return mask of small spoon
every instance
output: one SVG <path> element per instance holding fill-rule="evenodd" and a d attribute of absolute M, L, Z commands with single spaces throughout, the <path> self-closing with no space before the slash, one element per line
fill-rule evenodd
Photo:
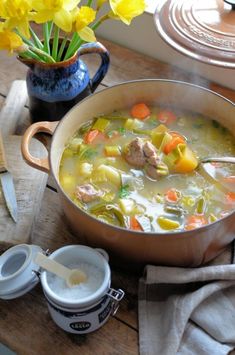
<path fill-rule="evenodd" d="M 56 275 L 64 279 L 69 287 L 75 286 L 76 285 L 87 280 L 87 276 L 82 270 L 76 269 L 70 269 L 52 259 L 48 258 L 48 257 L 41 253 L 37 253 L 36 257 L 35 258 L 35 263 L 36 263 L 41 267 L 46 270 L 51 272 Z"/>

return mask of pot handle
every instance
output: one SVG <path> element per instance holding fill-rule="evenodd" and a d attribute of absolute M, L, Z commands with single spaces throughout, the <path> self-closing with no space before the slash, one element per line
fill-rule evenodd
<path fill-rule="evenodd" d="M 83 45 L 79 48 L 77 52 L 78 56 L 86 54 L 95 53 L 100 55 L 101 59 L 101 63 L 97 71 L 93 77 L 90 81 L 90 88 L 92 93 L 93 93 L 101 81 L 102 81 L 106 74 L 108 70 L 110 62 L 110 58 L 108 50 L 100 43 L 98 42 L 94 42 L 90 43 L 87 43 Z"/>
<path fill-rule="evenodd" d="M 54 132 L 59 122 L 60 121 L 53 122 L 49 122 L 46 121 L 42 122 L 38 122 L 31 125 L 25 132 L 22 138 L 21 146 L 21 150 L 24 160 L 31 166 L 35 168 L 44 172 L 49 173 L 50 169 L 50 166 L 48 157 L 44 158 L 38 158 L 34 157 L 31 155 L 29 150 L 30 142 L 33 136 L 37 133 L 41 132 L 48 133 L 52 135 L 53 135 Z"/>

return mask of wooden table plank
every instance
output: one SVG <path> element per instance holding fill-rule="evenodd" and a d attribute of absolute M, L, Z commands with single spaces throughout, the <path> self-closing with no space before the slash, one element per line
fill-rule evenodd
<path fill-rule="evenodd" d="M 124 323 L 119 321 L 115 318 L 111 317 L 105 325 L 95 332 L 88 335 L 72 335 L 65 332 L 55 325 L 48 312 L 45 299 L 39 285 L 35 289 L 26 295 L 12 301 L 4 301 L 0 300 L 1 318 L 1 341 L 17 353 L 17 355 L 37 355 L 41 354 L 60 355 L 76 354 L 83 355 L 92 355 L 96 354 L 113 355 L 128 354 L 133 355 L 138 354 L 138 333 Z"/>

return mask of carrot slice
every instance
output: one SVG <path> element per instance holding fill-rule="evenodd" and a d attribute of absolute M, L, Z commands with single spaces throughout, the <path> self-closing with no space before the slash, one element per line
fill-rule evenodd
<path fill-rule="evenodd" d="M 131 110 L 131 116 L 135 118 L 142 119 L 144 119 L 150 115 L 150 110 L 146 104 L 144 103 L 138 103 L 133 106 Z"/>
<path fill-rule="evenodd" d="M 163 110 L 161 111 L 160 111 L 158 115 L 158 119 L 161 123 L 169 125 L 176 121 L 177 117 L 176 116 L 172 111 L 167 110 Z"/>
<path fill-rule="evenodd" d="M 228 204 L 234 204 L 235 202 L 235 192 L 228 192 L 227 194 L 226 192 L 225 198 L 226 196 L 226 200 Z"/>
<path fill-rule="evenodd" d="M 206 217 L 202 215 L 192 215 L 188 217 L 187 222 L 185 226 L 185 230 L 190 230 L 195 229 L 207 224 L 208 223 Z"/>
<path fill-rule="evenodd" d="M 164 146 L 163 151 L 165 154 L 169 154 L 172 150 L 176 148 L 178 144 L 183 143 L 185 143 L 185 139 L 179 134 L 174 132 L 172 133 L 170 133 L 172 137 L 172 140 Z"/>
<path fill-rule="evenodd" d="M 131 216 L 130 219 L 130 229 L 135 230 L 143 231 L 142 230 L 142 228 L 140 224 L 136 218 L 135 216 Z"/>
<path fill-rule="evenodd" d="M 103 140 L 105 139 L 105 135 L 101 132 L 99 130 L 95 129 L 96 130 L 91 130 L 86 133 L 84 137 L 84 142 L 85 144 L 89 144 L 94 143 L 94 141 L 98 139 Z"/>
<path fill-rule="evenodd" d="M 178 202 L 181 196 L 179 191 L 173 188 L 169 189 L 165 194 L 165 197 L 168 202 Z"/>

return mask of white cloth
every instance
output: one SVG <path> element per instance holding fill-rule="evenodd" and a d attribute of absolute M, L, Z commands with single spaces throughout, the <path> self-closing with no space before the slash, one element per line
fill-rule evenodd
<path fill-rule="evenodd" d="M 172 355 L 176 354 L 183 355 L 225 355 L 235 348 L 235 264 L 229 265 L 216 265 L 197 268 L 187 268 L 165 267 L 147 265 L 145 269 L 144 275 L 139 282 L 139 335 L 140 355 Z"/>

